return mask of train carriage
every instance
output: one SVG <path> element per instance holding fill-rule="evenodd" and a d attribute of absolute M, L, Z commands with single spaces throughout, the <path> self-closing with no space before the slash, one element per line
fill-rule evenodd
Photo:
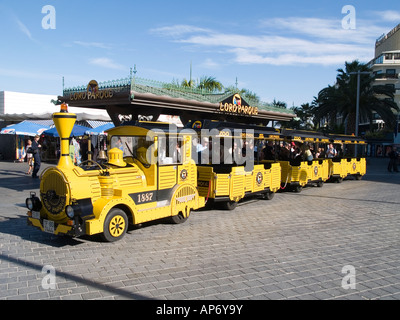
<path fill-rule="evenodd" d="M 299 192 L 308 184 L 313 183 L 320 187 L 329 179 L 329 163 L 328 159 L 311 157 L 307 160 L 302 156 L 295 156 L 293 152 L 289 149 L 299 147 L 304 154 L 308 149 L 311 155 L 312 155 L 311 149 L 317 149 L 320 145 L 324 145 L 329 142 L 329 139 L 325 136 L 317 132 L 297 130 L 287 129 L 286 128 L 281 130 L 281 134 L 284 139 L 284 142 L 281 147 L 282 150 L 288 149 L 287 153 L 280 153 L 275 160 L 281 165 L 281 182 L 283 190 L 287 188 Z"/>
<path fill-rule="evenodd" d="M 346 177 L 353 176 L 356 180 L 360 180 L 366 173 L 366 141 L 358 137 L 346 135 L 330 134 L 327 135 L 338 155 L 329 159 L 329 165 L 332 180 L 341 183 Z"/>
<path fill-rule="evenodd" d="M 188 123 L 187 127 L 198 130 L 200 146 L 204 140 L 208 141 L 208 150 L 203 150 L 199 149 L 199 156 L 195 155 L 198 164 L 197 168 L 198 172 L 198 189 L 201 196 L 206 197 L 207 201 L 214 203 L 218 202 L 223 204 L 226 209 L 233 210 L 237 205 L 239 201 L 248 196 L 259 196 L 264 199 L 271 200 L 280 187 L 280 165 L 277 163 L 260 163 L 258 159 L 256 142 L 258 141 L 257 135 L 267 131 L 267 128 L 233 123 L 212 121 L 197 121 Z M 266 133 L 265 138 L 268 138 Z"/>
<path fill-rule="evenodd" d="M 73 164 L 68 151 L 70 134 L 77 116 L 67 112 L 67 106 L 62 104 L 62 111 L 52 116 L 61 138 L 61 157 L 57 167 L 51 167 L 42 173 L 39 197 L 33 193 L 26 201 L 28 212 L 28 224 L 50 233 L 75 236 L 101 234 L 105 240 L 111 242 L 121 239 L 126 232 L 129 224 L 136 224 L 168 217 L 175 223 L 184 222 L 189 216 L 190 212 L 204 206 L 204 198 L 200 196 L 197 190 L 197 180 L 196 163 L 191 159 L 192 136 L 189 132 L 172 138 L 168 132 L 157 132 L 138 126 L 123 126 L 108 130 L 109 144 L 111 148 L 108 153 L 109 159 L 104 164 L 89 160 L 78 167 Z"/>

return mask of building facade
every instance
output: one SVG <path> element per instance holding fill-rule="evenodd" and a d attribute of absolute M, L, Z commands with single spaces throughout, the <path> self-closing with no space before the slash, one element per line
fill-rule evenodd
<path fill-rule="evenodd" d="M 395 94 L 393 99 L 399 107 L 400 105 L 400 81 L 399 77 L 400 71 L 400 23 L 388 33 L 378 38 L 375 44 L 375 58 L 370 62 L 370 66 L 374 74 L 375 78 L 374 86 L 384 86 L 390 89 Z M 394 138 L 390 141 L 382 142 L 383 148 L 386 143 L 400 144 L 399 123 L 399 114 L 396 112 L 398 128 L 394 133 Z M 384 122 L 376 114 L 374 121 L 375 128 L 379 130 L 384 129 Z M 381 99 L 390 99 L 387 97 L 382 95 Z M 364 125 L 362 122 L 360 125 Z"/>
<path fill-rule="evenodd" d="M 384 35 L 377 39 L 375 46 L 375 57 L 379 56 L 383 53 L 387 51 L 397 50 L 400 49 L 400 25 L 399 23 L 396 27 L 391 30 L 388 34 Z"/>
<path fill-rule="evenodd" d="M 399 77 L 400 69 L 400 46 L 398 50 L 385 51 L 381 53 L 372 61 L 371 66 L 375 77 L 375 81 L 373 85 L 380 86 L 384 86 L 389 88 L 394 94 L 394 100 L 400 107 L 400 81 Z M 388 97 L 382 97 L 383 99 Z"/>

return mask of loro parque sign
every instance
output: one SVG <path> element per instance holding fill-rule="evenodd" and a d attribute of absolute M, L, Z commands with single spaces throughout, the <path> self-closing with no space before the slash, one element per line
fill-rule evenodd
<path fill-rule="evenodd" d="M 114 95 L 114 90 L 112 89 L 106 89 L 100 90 L 99 87 L 98 82 L 95 80 L 91 80 L 88 85 L 86 91 L 76 92 L 74 92 L 70 93 L 69 98 L 71 101 L 90 100 L 98 100 L 109 99 L 113 97 Z"/>
<path fill-rule="evenodd" d="M 258 115 L 258 108 L 256 107 L 249 106 L 245 100 L 238 94 L 236 94 L 219 103 L 219 111 L 225 113 L 241 115 Z"/>

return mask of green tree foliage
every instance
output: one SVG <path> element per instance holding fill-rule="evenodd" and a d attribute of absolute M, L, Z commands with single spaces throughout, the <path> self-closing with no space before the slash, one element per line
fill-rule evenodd
<path fill-rule="evenodd" d="M 295 118 L 288 122 L 284 122 L 280 125 L 283 127 L 296 129 L 311 130 L 317 129 L 317 125 L 314 121 L 315 105 L 313 105 L 309 103 L 304 103 L 306 104 L 303 104 L 299 107 L 293 107 L 292 109 L 297 116 Z"/>
<path fill-rule="evenodd" d="M 357 82 L 357 75 L 351 74 L 358 71 L 365 72 L 370 72 L 370 75 L 360 75 L 360 119 L 367 119 L 371 124 L 374 113 L 378 114 L 386 124 L 387 128 L 393 129 L 396 123 L 396 118 L 394 114 L 394 110 L 399 110 L 397 104 L 393 101 L 394 95 L 393 89 L 383 86 L 373 86 L 374 77 L 372 71 L 367 64 L 363 64 L 356 60 L 354 61 L 345 63 L 345 69 L 338 69 L 336 84 L 322 89 L 314 100 L 315 110 L 315 121 L 318 122 L 322 119 L 326 119 L 327 129 L 333 131 L 337 125 L 337 118 L 342 116 L 342 121 L 347 123 L 346 131 L 349 135 L 355 132 L 356 120 Z"/>

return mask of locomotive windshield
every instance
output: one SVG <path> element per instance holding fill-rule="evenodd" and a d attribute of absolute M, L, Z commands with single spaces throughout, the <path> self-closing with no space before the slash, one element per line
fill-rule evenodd
<path fill-rule="evenodd" d="M 146 154 L 153 142 L 148 140 L 147 142 L 146 137 L 140 136 L 113 136 L 110 143 L 111 149 L 116 148 L 120 149 L 123 153 L 123 157 L 132 157 L 138 160 L 144 164 L 150 164 L 150 155 Z"/>

